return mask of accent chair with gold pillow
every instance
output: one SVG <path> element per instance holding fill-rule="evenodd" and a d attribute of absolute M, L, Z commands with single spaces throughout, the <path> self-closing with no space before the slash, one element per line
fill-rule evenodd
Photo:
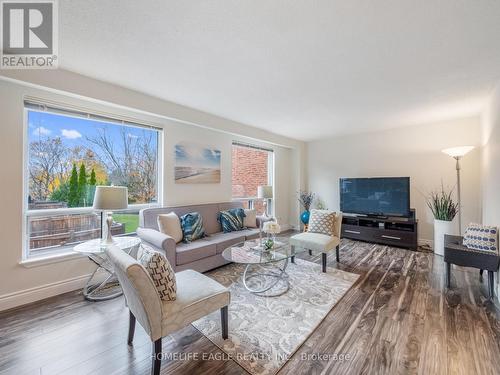
<path fill-rule="evenodd" d="M 335 249 L 336 251 L 336 259 L 339 263 L 340 239 L 342 219 L 342 214 L 326 210 L 320 210 L 312 209 L 310 212 L 309 226 L 307 231 L 293 236 L 290 239 L 290 245 L 308 249 L 310 254 L 314 251 L 322 253 L 322 272 L 326 272 L 327 254 Z M 294 260 L 292 257 L 292 263 Z"/>

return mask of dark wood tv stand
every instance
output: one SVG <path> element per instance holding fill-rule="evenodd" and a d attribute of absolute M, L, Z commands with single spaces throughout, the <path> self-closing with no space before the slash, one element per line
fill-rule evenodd
<path fill-rule="evenodd" d="M 388 218 L 364 216 L 359 216 L 344 215 L 342 221 L 342 237 L 351 239 L 377 243 L 416 250 L 418 246 L 418 222 L 415 217 L 415 210 L 412 208 L 410 217 L 406 218 L 388 217 Z"/>

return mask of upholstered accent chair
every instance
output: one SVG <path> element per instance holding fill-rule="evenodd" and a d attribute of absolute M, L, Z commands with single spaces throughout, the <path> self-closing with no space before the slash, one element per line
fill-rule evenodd
<path fill-rule="evenodd" d="M 311 232 L 311 228 L 309 226 L 308 231 L 295 235 L 290 238 L 290 245 L 308 249 L 311 256 L 313 251 L 322 253 L 322 272 L 326 272 L 327 254 L 335 249 L 336 251 L 336 258 L 337 262 L 340 262 L 340 256 L 339 252 L 340 248 L 340 242 L 342 218 L 342 213 L 336 213 L 334 222 L 332 235 L 327 235 L 327 234 Z M 294 257 L 290 260 L 294 263 Z"/>
<path fill-rule="evenodd" d="M 162 301 L 154 284 L 148 272 L 138 261 L 116 247 L 111 247 L 107 250 L 107 254 L 114 267 L 115 271 L 124 293 L 126 302 L 129 309 L 129 325 L 128 344 L 131 345 L 134 337 L 136 318 L 150 337 L 153 345 L 152 375 L 160 374 L 162 351 L 162 338 L 219 309 L 221 313 L 222 339 L 228 339 L 228 306 L 230 302 L 230 294 L 229 290 L 217 282 L 202 274 L 192 270 L 187 270 L 176 273 L 177 291 L 175 301 Z"/>

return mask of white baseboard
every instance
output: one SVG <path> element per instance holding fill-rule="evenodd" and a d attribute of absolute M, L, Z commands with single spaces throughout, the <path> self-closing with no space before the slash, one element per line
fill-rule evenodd
<path fill-rule="evenodd" d="M 0 311 L 6 310 L 54 296 L 76 290 L 83 288 L 87 281 L 90 275 L 84 275 L 69 279 L 19 291 L 0 296 Z"/>

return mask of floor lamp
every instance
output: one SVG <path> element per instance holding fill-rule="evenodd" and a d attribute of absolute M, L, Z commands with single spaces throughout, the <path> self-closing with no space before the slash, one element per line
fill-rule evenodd
<path fill-rule="evenodd" d="M 461 196 L 460 172 L 461 168 L 460 163 L 461 158 L 464 156 L 474 148 L 474 146 L 462 146 L 458 147 L 449 148 L 442 150 L 442 152 L 452 157 L 456 160 L 457 184 L 458 209 L 459 231 L 459 235 L 461 235 L 462 231 Z"/>

